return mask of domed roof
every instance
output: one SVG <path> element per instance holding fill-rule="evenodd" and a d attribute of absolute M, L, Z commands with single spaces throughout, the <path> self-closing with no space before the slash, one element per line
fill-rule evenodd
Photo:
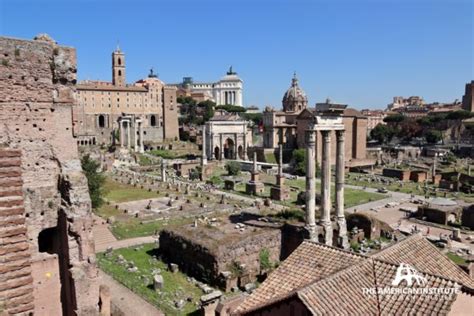
<path fill-rule="evenodd" d="M 307 106 L 308 99 L 305 92 L 299 87 L 298 80 L 295 73 L 292 79 L 292 82 L 290 87 L 285 93 L 282 100 L 283 106 L 283 111 L 298 111 Z"/>

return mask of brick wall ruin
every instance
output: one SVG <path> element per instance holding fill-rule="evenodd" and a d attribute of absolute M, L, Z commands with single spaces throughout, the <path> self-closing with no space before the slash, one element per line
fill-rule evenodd
<path fill-rule="evenodd" d="M 61 307 L 64 315 L 91 315 L 98 314 L 99 287 L 92 235 L 92 224 L 90 200 L 88 193 L 87 180 L 82 172 L 76 144 L 72 134 L 71 107 L 75 103 L 74 94 L 76 79 L 76 54 L 75 49 L 58 45 L 45 34 L 32 41 L 0 37 L 0 147 L 16 149 L 21 152 L 22 189 L 29 249 L 31 254 L 32 277 L 49 275 L 52 283 L 51 291 L 34 291 L 34 315 L 48 315 L 39 307 L 57 304 L 56 285 L 62 302 Z M 7 223 L 2 231 L 16 224 Z M 5 278 L 5 271 L 0 270 L 0 278 Z M 39 280 L 33 280 L 34 285 Z"/>
<path fill-rule="evenodd" d="M 9 150 L 0 148 L 0 285 L 0 313 L 4 312 L 8 314 L 27 313 L 32 312 L 34 308 L 33 301 L 33 281 L 31 273 L 31 256 L 27 239 L 22 189 L 21 170 L 21 150 Z"/>
<path fill-rule="evenodd" d="M 262 229 L 257 233 L 246 236 L 242 236 L 241 240 L 226 241 L 219 241 L 220 246 L 215 249 L 211 249 L 205 245 L 188 238 L 185 233 L 166 229 L 160 232 L 160 252 L 167 261 L 178 264 L 181 270 L 190 275 L 200 280 L 221 288 L 229 292 L 232 287 L 239 285 L 243 286 L 247 283 L 254 282 L 262 271 L 260 269 L 260 251 L 265 248 L 269 251 L 269 258 L 272 263 L 279 262 L 281 258 L 281 247 L 282 233 L 279 227 L 277 228 L 268 228 Z M 231 266 L 236 263 L 241 264 L 244 268 L 244 273 L 240 276 L 233 275 Z"/>

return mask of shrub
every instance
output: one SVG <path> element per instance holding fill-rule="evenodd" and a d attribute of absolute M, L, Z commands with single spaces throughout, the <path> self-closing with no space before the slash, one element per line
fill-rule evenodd
<path fill-rule="evenodd" d="M 84 172 L 87 178 L 88 182 L 88 187 L 91 200 L 92 208 L 99 208 L 103 203 L 103 195 L 102 188 L 105 181 L 105 178 L 101 172 L 99 172 L 99 168 L 100 164 L 95 160 L 91 159 L 89 155 L 85 155 L 81 160 L 81 165 Z"/>
<path fill-rule="evenodd" d="M 270 254 L 268 249 L 266 248 L 262 248 L 259 253 L 260 270 L 263 271 L 267 271 L 272 269 L 273 267 L 273 266 L 270 260 Z"/>
<path fill-rule="evenodd" d="M 234 161 L 230 161 L 226 163 L 225 168 L 228 173 L 228 175 L 239 175 L 240 173 L 240 165 L 238 162 Z"/>

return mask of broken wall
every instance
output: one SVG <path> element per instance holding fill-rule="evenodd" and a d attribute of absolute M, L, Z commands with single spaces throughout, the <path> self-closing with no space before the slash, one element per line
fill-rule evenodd
<path fill-rule="evenodd" d="M 95 315 L 98 311 L 99 286 L 92 235 L 91 208 L 86 179 L 82 171 L 76 144 L 72 134 L 72 106 L 75 102 L 74 95 L 76 80 L 76 51 L 72 48 L 59 46 L 46 35 L 41 35 L 34 41 L 0 37 L 0 146 L 21 150 L 21 170 L 23 182 L 22 189 L 29 246 L 33 260 L 37 260 L 46 253 L 57 256 L 60 274 L 62 307 L 64 314 Z M 42 244 L 40 233 L 52 228 L 53 240 L 58 241 L 54 245 Z M 45 300 L 48 293 L 36 293 L 35 301 Z"/>

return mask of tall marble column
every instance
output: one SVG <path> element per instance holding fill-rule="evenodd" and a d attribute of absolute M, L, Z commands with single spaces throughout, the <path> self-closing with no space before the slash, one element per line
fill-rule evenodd
<path fill-rule="evenodd" d="M 337 223 L 339 232 L 338 245 L 344 249 L 348 249 L 349 245 L 347 235 L 347 227 L 345 218 L 344 213 L 344 188 L 345 156 L 344 158 L 345 151 L 345 147 L 344 143 L 345 139 L 345 130 L 336 130 L 336 140 L 337 144 L 336 151 L 336 205 Z"/>
<path fill-rule="evenodd" d="M 306 133 L 306 199 L 306 228 L 308 231 L 310 240 L 316 240 L 315 208 L 316 198 L 315 166 L 314 150 L 315 138 L 315 132 L 311 130 L 307 130 Z"/>
<path fill-rule="evenodd" d="M 202 132 L 202 150 L 201 165 L 203 166 L 207 164 L 207 157 L 206 140 L 206 127 L 207 126 L 203 125 Z"/>
<path fill-rule="evenodd" d="M 143 137 L 144 139 L 143 127 L 143 123 L 141 120 L 139 123 L 139 149 L 140 153 L 143 153 L 144 151 L 144 142 Z"/>
<path fill-rule="evenodd" d="M 243 138 L 243 160 L 248 160 L 247 153 L 247 135 L 245 130 L 244 129 Z"/>
<path fill-rule="evenodd" d="M 224 149 L 223 140 L 223 136 L 222 134 L 218 135 L 220 136 L 220 143 L 219 160 L 223 160 L 225 158 L 224 155 Z"/>
<path fill-rule="evenodd" d="M 135 118 L 134 125 L 134 136 L 133 134 L 134 142 L 134 148 L 135 152 L 138 152 L 139 150 L 138 144 L 138 140 L 137 129 L 138 122 Z"/>
<path fill-rule="evenodd" d="M 124 127 L 124 122 L 121 118 L 120 123 L 120 145 L 123 149 L 124 145 L 124 140 L 125 136 Z"/>
<path fill-rule="evenodd" d="M 321 178 L 321 201 L 322 211 L 321 226 L 323 227 L 325 234 L 325 244 L 332 245 L 332 235 L 333 235 L 331 222 L 330 218 L 331 204 L 330 194 L 331 184 L 331 180 L 330 145 L 330 141 L 331 131 L 325 130 L 321 131 L 322 137 L 322 155 Z"/>
<path fill-rule="evenodd" d="M 131 121 L 129 120 L 126 121 L 127 125 L 127 148 L 130 149 L 131 149 L 131 132 L 130 134 L 131 127 L 131 123 L 130 125 Z"/>

